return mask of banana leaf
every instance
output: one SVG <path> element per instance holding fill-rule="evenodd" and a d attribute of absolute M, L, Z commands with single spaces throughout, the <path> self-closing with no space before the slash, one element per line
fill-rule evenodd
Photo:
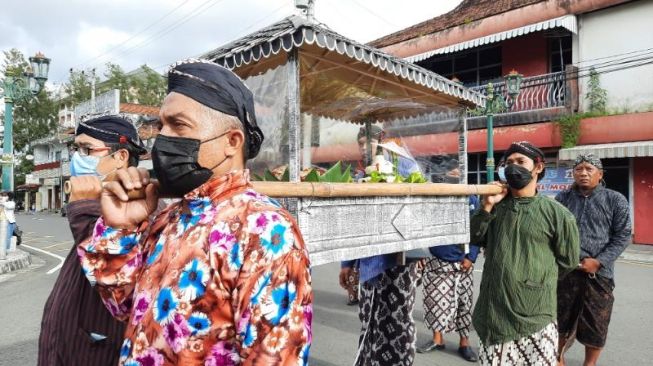
<path fill-rule="evenodd" d="M 312 169 L 307 175 L 304 179 L 305 182 L 320 182 L 320 177 L 317 171 L 318 170 Z"/>

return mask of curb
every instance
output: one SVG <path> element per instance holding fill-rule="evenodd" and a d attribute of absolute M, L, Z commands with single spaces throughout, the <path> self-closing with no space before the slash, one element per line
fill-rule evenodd
<path fill-rule="evenodd" d="M 653 264 L 653 254 L 649 253 L 642 252 L 638 252 L 632 251 L 634 252 L 625 252 L 618 258 L 621 260 L 643 263 Z"/>
<path fill-rule="evenodd" d="M 28 253 L 17 248 L 16 251 L 7 255 L 7 259 L 3 260 L 0 260 L 0 274 L 4 274 L 13 271 L 22 269 L 28 267 L 32 262 L 31 254 Z"/>

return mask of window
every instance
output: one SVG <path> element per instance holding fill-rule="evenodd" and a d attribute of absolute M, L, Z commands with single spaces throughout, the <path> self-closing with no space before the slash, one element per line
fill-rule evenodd
<path fill-rule="evenodd" d="M 62 155 L 61 151 L 57 151 L 56 153 L 55 151 L 55 159 L 53 160 L 57 161 L 61 161 L 61 153 Z"/>
<path fill-rule="evenodd" d="M 468 153 L 468 184 L 483 184 L 487 183 L 486 170 L 486 161 L 487 153 Z M 496 159 L 496 153 L 495 155 L 495 161 Z"/>
<path fill-rule="evenodd" d="M 549 55 L 550 73 L 564 71 L 566 65 L 572 64 L 572 41 L 571 34 L 559 37 L 554 37 L 549 39 Z"/>
<path fill-rule="evenodd" d="M 478 86 L 502 77 L 502 51 L 501 46 L 488 46 L 448 55 L 436 56 L 418 63 L 421 66 L 449 79 L 456 77 L 466 86 Z"/>

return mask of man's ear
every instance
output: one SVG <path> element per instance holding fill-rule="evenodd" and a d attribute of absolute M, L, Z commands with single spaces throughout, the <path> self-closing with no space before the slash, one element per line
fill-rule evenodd
<path fill-rule="evenodd" d="M 118 149 L 114 154 L 114 159 L 120 160 L 121 166 L 125 168 L 128 167 L 129 153 L 127 149 Z"/>
<path fill-rule="evenodd" d="M 240 153 L 242 154 L 245 140 L 244 134 L 241 130 L 235 129 L 231 131 L 226 135 L 227 140 L 225 147 L 225 155 L 227 156 L 232 157 Z"/>

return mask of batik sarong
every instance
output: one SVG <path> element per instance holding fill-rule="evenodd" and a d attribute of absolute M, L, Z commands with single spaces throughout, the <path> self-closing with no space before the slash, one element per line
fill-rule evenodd
<path fill-rule="evenodd" d="M 345 288 L 348 294 L 348 300 L 350 304 L 354 304 L 358 301 L 359 297 L 359 271 L 354 268 L 349 273 L 345 281 Z"/>
<path fill-rule="evenodd" d="M 479 361 L 481 366 L 557 366 L 558 331 L 556 323 L 551 323 L 543 329 L 529 336 L 513 341 L 505 343 L 486 346 L 481 342 L 479 353 Z"/>
<path fill-rule="evenodd" d="M 415 341 L 416 337 L 415 326 L 412 314 L 415 302 L 416 285 L 420 275 L 415 263 L 404 266 L 396 266 L 386 271 L 377 279 L 363 283 L 361 287 L 361 296 L 359 306 L 359 316 L 362 326 L 357 354 L 354 365 L 361 366 L 408 366 L 413 364 L 415 356 Z"/>
<path fill-rule="evenodd" d="M 575 338 L 583 345 L 596 348 L 603 348 L 606 341 L 614 300 L 613 292 L 614 286 L 614 280 L 597 275 L 592 276 L 579 270 L 575 270 L 564 277 L 558 282 L 558 321 L 560 338 L 566 340 L 565 349 L 569 349 Z"/>
<path fill-rule="evenodd" d="M 472 267 L 469 271 L 462 271 L 460 262 L 451 263 L 437 258 L 431 258 L 426 261 L 422 279 L 423 283 L 423 303 L 425 314 L 424 318 L 426 325 L 430 330 L 446 333 L 456 331 L 463 337 L 469 337 L 472 317 L 473 281 Z"/>

